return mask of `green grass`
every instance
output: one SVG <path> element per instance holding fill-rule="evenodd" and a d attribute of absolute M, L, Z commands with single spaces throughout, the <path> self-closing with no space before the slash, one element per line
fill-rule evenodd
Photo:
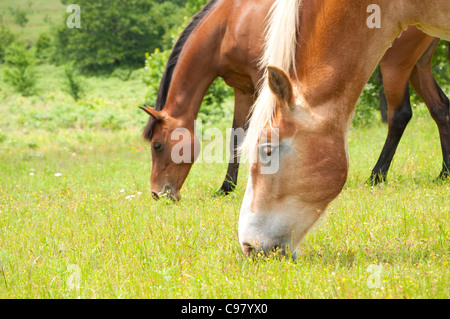
<path fill-rule="evenodd" d="M 2 82 L 3 65 L 0 73 L 0 298 L 378 298 L 450 298 L 450 256 L 450 181 L 436 183 L 432 180 L 439 174 L 442 158 L 437 130 L 423 104 L 414 109 L 415 116 L 405 132 L 388 176 L 388 184 L 370 188 L 365 183 L 384 143 L 387 127 L 381 124 L 367 128 L 353 129 L 349 136 L 350 170 L 347 184 L 338 198 L 331 203 L 327 213 L 301 243 L 302 252 L 296 262 L 271 258 L 255 260 L 246 259 L 240 252 L 237 231 L 240 205 L 244 194 L 247 170 L 242 167 L 236 192 L 227 197 L 214 197 L 226 172 L 226 164 L 196 164 L 183 187 L 181 202 L 153 201 L 150 195 L 150 174 L 151 152 L 140 136 L 147 118 L 136 106 L 143 104 L 146 88 L 141 79 L 141 70 L 135 71 L 128 82 L 114 77 L 83 77 L 87 94 L 76 103 L 64 90 L 64 68 L 43 64 L 37 67 L 37 96 L 23 98 Z M 31 44 L 44 32 L 61 23 L 66 8 L 57 0 L 1 0 L 0 7 L 3 22 Z M 9 7 L 26 10 L 29 21 L 24 27 L 17 26 L 9 15 Z M 228 105 L 225 119 L 217 125 L 222 129 L 232 124 Z M 373 265 L 381 267 L 379 273 L 373 272 Z M 380 276 L 375 288 L 369 284 Z M 79 273 L 79 287 L 75 284 Z"/>
<path fill-rule="evenodd" d="M 64 17 L 69 15 L 66 11 L 66 6 L 62 4 L 60 0 L 2 0 L 0 3 L 0 14 L 2 18 L 2 23 L 8 26 L 12 31 L 20 36 L 20 38 L 28 43 L 34 43 L 39 37 L 41 33 L 50 31 L 55 26 L 64 23 Z M 15 10 L 21 10 L 25 11 L 28 22 L 23 27 L 15 23 L 14 14 L 11 12 Z"/>
<path fill-rule="evenodd" d="M 392 165 L 387 184 L 377 187 L 368 187 L 365 183 L 384 142 L 386 127 L 382 125 L 352 131 L 349 137 L 350 171 L 346 188 L 330 206 L 326 215 L 301 243 L 302 251 L 297 262 L 270 258 L 253 261 L 244 257 L 239 250 L 237 231 L 239 211 L 248 171 L 242 168 L 237 191 L 228 197 L 214 197 L 214 191 L 220 186 L 226 170 L 226 164 L 195 164 L 182 190 L 182 200 L 178 203 L 152 200 L 149 191 L 151 154 L 147 144 L 142 141 L 140 134 L 146 119 L 133 122 L 126 116 L 130 114 L 140 115 L 133 105 L 142 97 L 138 90 L 132 92 L 134 85 L 115 79 L 109 79 L 109 85 L 99 89 L 102 79 L 90 78 L 94 90 L 103 100 L 95 112 L 124 110 L 122 115 L 131 122 L 117 129 L 95 125 L 95 118 L 87 119 L 84 126 L 53 126 L 50 121 L 41 120 L 39 127 L 23 125 L 23 117 L 41 112 L 56 116 L 59 105 L 62 113 L 69 112 L 68 104 L 83 112 L 87 100 L 95 99 L 93 94 L 77 104 L 61 92 L 54 93 L 55 99 L 33 97 L 25 99 L 16 95 L 5 96 L 1 105 L 0 148 L 0 298 L 167 298 L 450 298 L 449 238 L 450 182 L 433 183 L 441 167 L 440 145 L 435 124 L 421 109 L 408 127 Z M 376 274 L 370 271 L 370 265 L 381 266 L 379 288 L 370 288 L 368 283 Z M 72 285 L 76 272 L 75 268 L 80 270 L 80 288 Z"/>

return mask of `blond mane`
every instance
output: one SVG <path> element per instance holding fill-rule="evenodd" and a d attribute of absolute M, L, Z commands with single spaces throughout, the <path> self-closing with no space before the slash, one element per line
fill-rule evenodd
<path fill-rule="evenodd" d="M 267 81 L 268 74 L 267 70 L 267 66 L 275 66 L 286 71 L 289 74 L 295 74 L 296 38 L 297 30 L 299 23 L 299 10 L 302 0 L 276 0 L 270 10 L 268 16 L 266 23 L 264 50 L 263 54 L 259 62 L 259 66 L 264 72 L 258 91 L 258 97 L 255 103 L 252 107 L 248 130 L 245 138 L 240 148 L 241 152 L 248 154 L 250 159 L 254 158 L 253 154 L 259 135 L 268 122 L 272 121 L 274 115 L 276 98 L 270 90 Z"/>

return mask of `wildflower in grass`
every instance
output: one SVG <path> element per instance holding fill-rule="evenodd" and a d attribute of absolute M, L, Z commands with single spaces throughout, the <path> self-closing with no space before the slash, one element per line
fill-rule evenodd
<path fill-rule="evenodd" d="M 62 174 L 61 173 L 57 173 L 53 176 L 58 177 L 62 176 Z"/>

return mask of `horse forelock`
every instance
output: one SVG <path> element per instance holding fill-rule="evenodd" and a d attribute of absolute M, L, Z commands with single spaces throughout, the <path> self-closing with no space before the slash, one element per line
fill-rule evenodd
<path fill-rule="evenodd" d="M 160 84 L 154 109 L 160 112 L 165 106 L 173 74 L 179 58 L 184 46 L 195 28 L 206 15 L 214 6 L 219 0 L 211 0 L 195 15 L 193 17 L 191 21 L 181 34 L 176 42 L 170 55 L 162 78 Z M 156 122 L 151 116 L 143 132 L 143 138 L 151 142 Z"/>
<path fill-rule="evenodd" d="M 253 153 L 259 136 L 264 127 L 272 122 L 274 116 L 277 99 L 271 91 L 268 85 L 268 77 L 267 66 L 275 66 L 285 71 L 289 74 L 296 76 L 295 67 L 295 63 L 297 40 L 297 30 L 299 23 L 299 9 L 303 0 L 276 0 L 271 8 L 267 17 L 265 34 L 264 51 L 259 63 L 259 67 L 263 70 L 263 75 L 258 90 L 258 97 L 251 109 L 247 134 L 239 150 L 241 153 L 247 153 L 250 158 L 253 158 Z"/>

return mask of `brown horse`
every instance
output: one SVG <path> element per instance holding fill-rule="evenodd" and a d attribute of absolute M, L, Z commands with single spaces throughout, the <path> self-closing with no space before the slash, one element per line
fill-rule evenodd
<path fill-rule="evenodd" d="M 424 32 L 436 37 L 450 39 L 450 7 L 447 0 L 420 1 L 386 0 L 277 0 L 270 18 L 262 64 L 266 67 L 265 80 L 253 109 L 243 148 L 247 150 L 250 162 L 250 173 L 239 219 L 239 240 L 243 253 L 252 255 L 256 252 L 268 252 L 278 248 L 295 256 L 300 241 L 324 212 L 329 203 L 340 193 L 347 179 L 348 165 L 347 135 L 358 98 L 376 66 L 392 43 L 410 25 L 414 25 Z M 449 109 L 443 107 L 439 112 L 439 120 L 450 126 Z"/>
<path fill-rule="evenodd" d="M 264 20 L 274 0 L 256 1 L 212 0 L 202 9 L 183 32 L 174 47 L 161 82 L 155 108 L 147 107 L 143 109 L 151 115 L 144 132 L 144 137 L 152 143 L 152 164 L 151 185 L 153 197 L 158 198 L 166 192 L 172 199 L 180 198 L 180 189 L 195 159 L 195 150 L 191 153 L 193 157 L 189 163 L 173 163 L 171 156 L 173 148 L 179 141 L 170 138 L 173 131 L 180 127 L 188 128 L 192 134 L 192 146 L 197 142 L 193 133 L 193 121 L 197 115 L 206 90 L 217 77 L 222 77 L 229 86 L 233 87 L 235 95 L 235 107 L 233 123 L 233 129 L 243 128 L 256 94 L 255 90 L 262 75 L 257 65 L 262 50 L 264 25 Z M 381 66 L 385 81 L 386 93 L 390 108 L 394 112 L 403 105 L 409 105 L 409 95 L 404 94 L 412 68 L 422 54 L 434 39 L 411 27 L 387 53 Z M 425 67 L 415 67 L 416 72 L 412 74 L 424 96 L 439 96 L 440 88 L 429 84 L 434 82 L 429 65 L 433 54 L 429 54 L 420 59 L 425 61 Z M 377 181 L 386 174 L 401 135 L 390 133 L 379 164 L 372 174 L 373 181 Z M 231 147 L 232 154 L 225 179 L 220 189 L 225 194 L 233 190 L 237 182 L 239 163 L 239 158 L 236 151 L 239 141 L 233 139 Z M 389 123 L 394 127 L 398 127 L 396 115 Z M 427 105 L 435 105 L 436 99 L 428 99 Z M 386 151 L 391 157 L 385 156 Z"/>
<path fill-rule="evenodd" d="M 450 126 L 445 117 L 449 108 L 449 100 L 432 76 L 431 69 L 431 64 L 434 53 L 439 43 L 439 39 L 426 35 L 415 27 L 411 26 L 399 37 L 387 51 L 380 62 L 380 65 L 388 107 L 388 136 L 378 161 L 372 172 L 370 179 L 371 184 L 374 185 L 385 180 L 390 165 L 402 135 L 412 115 L 412 111 L 410 101 L 408 81 L 426 104 L 432 117 L 437 124 L 440 136 L 443 159 L 442 169 L 438 178 L 447 178 L 450 173 Z"/>
<path fill-rule="evenodd" d="M 255 99 L 255 87 L 261 77 L 257 64 L 264 38 L 264 20 L 274 0 L 260 1 L 212 0 L 195 16 L 193 20 L 183 32 L 174 47 L 162 79 L 155 108 L 145 107 L 144 110 L 151 116 L 142 136 L 152 143 L 152 159 L 151 188 L 153 197 L 158 198 L 165 193 L 176 200 L 180 197 L 180 189 L 186 178 L 196 157 L 195 146 L 199 144 L 194 132 L 194 123 L 206 91 L 216 78 L 222 77 L 228 85 L 234 89 L 235 103 L 233 129 L 243 128 L 250 109 Z M 188 129 L 191 133 L 192 159 L 187 163 L 174 164 L 171 157 L 172 150 L 179 141 L 170 139 L 173 131 L 180 127 Z M 239 157 L 236 151 L 238 141 L 232 140 L 233 151 L 225 180 L 220 190 L 225 193 L 233 190 L 237 181 L 239 162 Z"/>

